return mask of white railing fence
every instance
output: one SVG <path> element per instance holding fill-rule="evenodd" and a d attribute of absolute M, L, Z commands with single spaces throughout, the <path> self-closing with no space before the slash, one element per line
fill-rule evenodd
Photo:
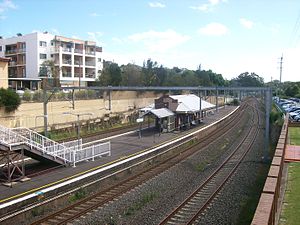
<path fill-rule="evenodd" d="M 22 144 L 25 144 L 31 148 L 29 149 L 34 149 L 42 153 L 42 155 L 50 155 L 56 162 L 58 158 L 60 162 L 63 161 L 65 165 L 68 163 L 74 166 L 79 162 L 83 161 L 92 160 L 96 157 L 100 157 L 104 155 L 111 156 L 111 146 L 110 142 L 103 143 L 95 145 L 84 147 L 83 148 L 82 139 L 68 142 L 60 143 L 54 141 L 38 133 L 27 128 L 7 128 L 0 125 L 0 143 L 10 147 Z"/>

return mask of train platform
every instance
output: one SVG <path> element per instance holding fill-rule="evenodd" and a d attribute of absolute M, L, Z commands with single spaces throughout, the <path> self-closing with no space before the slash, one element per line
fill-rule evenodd
<path fill-rule="evenodd" d="M 18 182 L 11 187 L 0 185 L 0 191 L 1 195 L 0 200 L 0 209 L 5 207 L 9 204 L 15 204 L 27 196 L 39 193 L 48 188 L 52 188 L 63 183 L 66 183 L 71 180 L 90 173 L 94 173 L 101 168 L 104 168 L 110 166 L 115 163 L 154 148 L 164 144 L 172 140 L 175 140 L 185 135 L 207 126 L 225 117 L 237 108 L 234 106 L 227 106 L 224 108 L 219 108 L 219 112 L 210 115 L 204 118 L 203 123 L 197 126 L 193 126 L 192 129 L 179 132 L 175 132 L 158 134 L 153 128 L 142 129 L 141 138 L 139 136 L 139 131 L 137 130 L 103 139 L 103 141 L 111 141 L 111 156 L 96 158 L 92 161 L 77 163 L 75 167 L 62 167 L 54 170 L 54 171 L 34 177 L 25 182 Z M 30 160 L 26 160 L 26 164 L 30 164 Z"/>

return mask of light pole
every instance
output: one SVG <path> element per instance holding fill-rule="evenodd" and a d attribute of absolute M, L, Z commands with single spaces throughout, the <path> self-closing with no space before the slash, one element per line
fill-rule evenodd
<path fill-rule="evenodd" d="M 78 144 L 78 148 L 79 150 L 80 142 L 80 125 L 79 120 L 80 116 L 89 115 L 93 115 L 93 113 L 79 113 L 67 112 L 62 113 L 65 115 L 72 115 L 77 117 L 77 136 Z"/>

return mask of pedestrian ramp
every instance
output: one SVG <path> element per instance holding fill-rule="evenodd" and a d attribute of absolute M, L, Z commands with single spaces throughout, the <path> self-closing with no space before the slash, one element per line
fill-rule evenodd
<path fill-rule="evenodd" d="M 46 159 L 61 164 L 75 166 L 79 162 L 83 161 L 92 160 L 96 157 L 107 155 L 110 156 L 111 154 L 111 146 L 110 142 L 107 142 L 89 146 L 82 144 L 82 139 L 74 141 L 59 143 L 48 138 L 30 129 L 21 127 L 17 128 L 8 128 L 0 125 L 0 146 L 1 150 L 12 151 L 17 151 L 24 148 L 24 154 L 33 158 L 38 159 Z"/>

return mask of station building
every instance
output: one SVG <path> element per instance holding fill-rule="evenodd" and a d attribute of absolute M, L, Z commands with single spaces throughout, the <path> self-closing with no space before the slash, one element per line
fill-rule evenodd
<path fill-rule="evenodd" d="M 147 107 L 140 110 L 144 113 L 143 116 L 150 115 L 154 115 L 156 127 L 157 127 L 163 132 L 169 132 L 174 130 L 189 129 L 191 126 L 199 124 L 202 120 L 203 116 L 208 112 L 215 108 L 215 105 L 208 102 L 193 94 L 186 95 L 165 95 L 155 100 L 154 106 Z"/>
<path fill-rule="evenodd" d="M 26 88 L 31 89 L 38 89 L 41 81 L 40 73 L 42 63 L 47 60 L 52 60 L 59 74 L 60 86 L 87 86 L 89 82 L 94 81 L 100 75 L 103 68 L 102 55 L 102 47 L 96 46 L 96 42 L 76 39 L 51 34 L 47 32 L 36 32 L 24 35 L 19 34 L 15 37 L 0 39 L 0 57 L 5 57 L 11 59 L 8 65 L 8 87 L 15 89 L 22 89 Z"/>

